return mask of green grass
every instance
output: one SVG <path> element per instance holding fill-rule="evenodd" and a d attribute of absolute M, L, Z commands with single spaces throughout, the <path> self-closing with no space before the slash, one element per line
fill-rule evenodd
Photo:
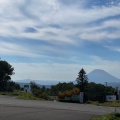
<path fill-rule="evenodd" d="M 30 93 L 29 93 L 24 92 L 20 94 L 17 98 L 17 99 L 28 100 L 43 100 L 43 99 L 35 97 Z"/>
<path fill-rule="evenodd" d="M 5 95 L 12 96 L 16 96 L 20 95 L 22 91 L 16 91 L 16 90 L 12 92 L 0 92 L 0 95 Z"/>
<path fill-rule="evenodd" d="M 93 117 L 89 120 L 120 120 L 120 113 L 111 113 L 113 114 L 109 114 L 97 117 Z"/>
<path fill-rule="evenodd" d="M 30 93 L 27 93 L 23 91 L 15 91 L 11 92 L 0 92 L 0 95 L 5 95 L 12 96 L 16 96 L 17 99 L 28 100 L 43 100 L 43 99 L 35 97 Z"/>
<path fill-rule="evenodd" d="M 94 101 L 89 101 L 88 103 L 96 105 L 101 106 L 114 107 L 120 107 L 120 101 L 117 100 L 115 101 L 102 103 L 96 102 L 98 101 L 92 102 Z"/>
<path fill-rule="evenodd" d="M 116 107 L 120 107 L 120 101 L 114 101 L 110 102 L 106 102 L 99 105 L 105 106 Z"/>

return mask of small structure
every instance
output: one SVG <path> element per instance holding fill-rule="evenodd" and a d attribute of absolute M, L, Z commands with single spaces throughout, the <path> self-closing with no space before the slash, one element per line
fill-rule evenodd
<path fill-rule="evenodd" d="M 106 97 L 106 101 L 115 101 L 116 99 L 116 95 L 107 95 Z"/>

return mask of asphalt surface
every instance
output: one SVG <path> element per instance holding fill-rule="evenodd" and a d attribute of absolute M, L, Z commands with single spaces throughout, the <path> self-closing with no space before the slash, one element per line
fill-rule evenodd
<path fill-rule="evenodd" d="M 101 115 L 114 112 L 116 108 L 116 111 L 120 112 L 120 108 L 109 107 L 105 107 L 92 105 L 87 104 L 69 103 L 65 103 L 53 101 L 43 101 L 25 100 L 19 100 L 14 97 L 6 96 L 4 96 L 0 95 L 0 120 L 64 120 L 62 119 L 69 120 L 89 120 L 92 116 Z"/>

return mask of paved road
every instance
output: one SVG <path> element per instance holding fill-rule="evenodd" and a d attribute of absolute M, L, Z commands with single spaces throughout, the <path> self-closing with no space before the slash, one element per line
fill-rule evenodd
<path fill-rule="evenodd" d="M 107 107 L 97 106 L 86 104 L 65 103 L 64 103 L 52 101 L 43 101 L 25 100 L 19 100 L 15 99 L 15 97 L 4 96 L 0 96 L 0 120 L 61 120 L 65 119 L 72 120 L 89 120 L 90 117 L 96 115 L 100 115 L 113 112 L 115 111 L 115 108 L 113 107 Z M 116 108 L 118 109 L 116 110 L 120 112 L 120 108 Z"/>

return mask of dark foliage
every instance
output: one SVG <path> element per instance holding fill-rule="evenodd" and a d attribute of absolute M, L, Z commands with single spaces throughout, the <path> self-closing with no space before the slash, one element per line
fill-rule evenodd
<path fill-rule="evenodd" d="M 50 95 L 55 96 L 59 95 L 58 94 L 58 92 L 61 92 L 59 91 L 63 92 L 67 90 L 71 90 L 75 87 L 73 83 L 72 82 L 68 83 L 64 83 L 66 82 L 62 83 L 59 83 L 56 85 L 51 86 Z"/>
<path fill-rule="evenodd" d="M 6 90 L 8 92 L 13 92 L 15 90 L 21 90 L 20 85 L 15 83 L 16 82 L 10 81 L 7 83 Z"/>
<path fill-rule="evenodd" d="M 88 80 L 85 70 L 82 68 L 78 74 L 78 76 L 76 80 L 77 80 L 77 85 L 80 89 L 81 92 L 85 92 L 88 84 Z"/>
<path fill-rule="evenodd" d="M 110 86 L 105 86 L 101 84 L 97 84 L 93 82 L 92 82 L 90 83 L 89 83 L 87 87 L 87 91 L 86 95 L 88 100 L 93 101 L 105 102 L 106 96 L 106 95 L 110 95 L 114 94 L 114 90 L 116 90 Z"/>
<path fill-rule="evenodd" d="M 13 65 L 11 65 L 6 61 L 0 60 L 0 91 L 6 91 L 8 87 L 11 83 L 9 82 L 11 79 L 11 75 L 15 74 L 14 73 L 14 68 L 11 66 Z"/>

